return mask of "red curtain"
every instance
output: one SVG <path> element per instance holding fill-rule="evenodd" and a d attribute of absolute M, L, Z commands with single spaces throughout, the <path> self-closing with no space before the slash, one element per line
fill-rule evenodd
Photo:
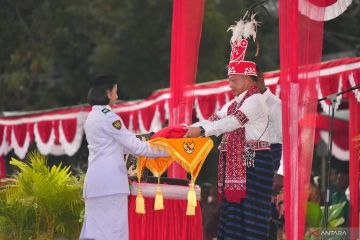
<path fill-rule="evenodd" d="M 204 0 L 194 0 L 190 1 L 174 0 L 173 10 L 171 50 L 170 83 L 170 88 L 171 96 L 169 104 L 169 110 L 170 114 L 169 125 L 171 126 L 184 123 L 189 124 L 191 123 L 193 102 L 193 83 L 195 82 L 198 59 L 198 54 L 201 36 L 204 8 Z M 186 178 L 186 173 L 177 165 L 173 164 L 169 169 L 168 173 L 169 177 Z"/>
<path fill-rule="evenodd" d="M 351 228 L 358 229 L 359 225 L 359 163 L 360 157 L 359 153 L 360 149 L 359 146 L 359 142 L 355 142 L 354 138 L 360 134 L 360 104 L 355 98 L 354 92 L 349 95 L 349 149 L 350 153 L 349 166 L 349 177 L 350 199 L 350 212 L 349 210 L 350 226 Z M 351 231 L 351 239 L 358 239 L 358 231 Z"/>
<path fill-rule="evenodd" d="M 186 216 L 187 200 L 168 199 L 164 199 L 164 210 L 155 211 L 153 208 L 154 204 L 154 198 L 144 197 L 145 202 L 146 214 L 138 214 L 135 212 L 136 196 L 131 194 L 129 197 L 129 240 L 141 240 L 145 239 L 150 240 L 203 240 L 202 227 L 202 219 L 200 205 L 199 201 L 195 211 L 195 216 Z"/>
<path fill-rule="evenodd" d="M 299 13 L 299 4 L 304 0 L 279 0 L 279 7 L 280 53 L 280 77 L 282 105 L 283 131 L 284 164 L 285 176 L 285 211 L 286 239 L 296 240 L 303 239 L 304 234 L 305 216 L 305 212 L 307 204 L 309 181 L 310 177 L 313 152 L 316 118 L 314 117 L 317 109 L 316 81 L 319 76 L 320 64 L 318 69 L 314 68 L 310 69 L 308 64 L 315 64 L 321 62 L 322 50 L 323 21 L 318 22 L 314 21 Z M 298 123 L 305 120 L 309 125 L 303 126 Z"/>

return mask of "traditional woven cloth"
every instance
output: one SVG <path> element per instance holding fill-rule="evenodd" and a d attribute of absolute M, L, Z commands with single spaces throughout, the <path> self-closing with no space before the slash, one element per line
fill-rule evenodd
<path fill-rule="evenodd" d="M 277 172 L 279 168 L 282 155 L 282 144 L 276 143 L 275 144 L 271 144 L 271 152 L 274 164 L 274 168 L 273 168 L 275 173 Z"/>
<path fill-rule="evenodd" d="M 256 151 L 255 162 L 254 167 L 246 169 L 246 198 L 242 199 L 240 203 L 233 203 L 226 200 L 223 200 L 221 208 L 220 224 L 218 234 L 218 239 L 235 240 L 252 240 L 256 239 L 260 240 L 264 240 L 268 239 L 269 225 L 271 217 L 271 202 L 273 178 L 273 163 L 271 159 L 271 155 L 270 150 L 264 150 L 260 151 Z M 223 152 L 222 154 L 227 154 Z"/>
<path fill-rule="evenodd" d="M 246 197 L 246 163 L 243 157 L 243 151 L 246 143 L 245 134 L 245 127 L 241 127 L 233 131 L 224 134 L 220 147 L 220 152 L 226 152 L 226 160 L 221 153 L 218 166 L 218 186 L 220 198 L 222 200 L 222 189 L 224 189 L 226 200 L 232 202 L 237 202 Z M 239 109 L 245 100 L 254 94 L 259 93 L 259 89 L 255 86 L 248 90 L 242 100 L 238 103 L 235 101 L 228 109 L 228 115 L 232 115 L 236 116 L 240 123 L 245 124 L 248 120 L 245 114 L 242 113 Z M 222 186 L 225 181 L 225 187 Z M 223 170 L 225 165 L 225 171 Z"/>

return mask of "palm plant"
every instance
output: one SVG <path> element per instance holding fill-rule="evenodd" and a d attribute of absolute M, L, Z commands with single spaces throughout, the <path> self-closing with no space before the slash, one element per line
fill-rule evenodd
<path fill-rule="evenodd" d="M 305 240 L 313 240 L 320 239 L 320 232 L 324 226 L 324 207 L 320 207 L 319 204 L 312 202 L 308 202 L 307 210 L 306 215 L 307 230 L 305 234 Z M 328 229 L 333 229 L 342 225 L 346 221 L 341 215 L 346 202 L 339 203 L 329 206 Z"/>
<path fill-rule="evenodd" d="M 53 239 L 60 236 L 70 239 L 76 239 L 80 231 L 80 225 L 79 221 L 80 213 L 84 209 L 84 204 L 81 196 L 82 184 L 76 177 L 71 176 L 70 167 L 54 166 L 50 168 L 47 165 L 47 159 L 38 152 L 33 152 L 28 155 L 29 164 L 13 159 L 9 163 L 19 168 L 20 171 L 14 176 L 14 181 L 9 181 L 1 191 L 1 200 L 4 205 L 1 209 L 0 228 L 7 229 L 5 232 L 10 239 L 27 239 L 30 237 L 33 239 Z M 20 217 L 21 221 L 15 219 Z"/>

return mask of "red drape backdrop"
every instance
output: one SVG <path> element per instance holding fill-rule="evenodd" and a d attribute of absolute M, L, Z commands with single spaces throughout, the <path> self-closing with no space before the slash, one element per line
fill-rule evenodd
<path fill-rule="evenodd" d="M 159 240 L 202 240 L 203 238 L 202 230 L 201 211 L 200 206 L 196 208 L 195 216 L 186 216 L 187 200 L 185 199 L 168 199 L 164 198 L 164 202 L 165 210 L 156 211 L 153 209 L 154 203 L 154 198 L 148 197 L 144 197 L 146 210 L 146 214 L 138 214 L 134 211 L 136 202 L 136 195 L 129 195 L 129 239 L 134 240 L 154 239 Z M 198 201 L 198 206 L 201 204 Z"/>
<path fill-rule="evenodd" d="M 322 49 L 323 21 L 316 22 L 299 13 L 299 6 L 302 0 L 279 0 L 279 7 L 280 55 L 280 77 L 282 105 L 283 131 L 284 164 L 285 176 L 285 211 L 286 239 L 296 240 L 303 239 L 304 233 L 305 214 L 313 153 L 316 118 L 312 116 L 316 113 L 317 100 L 316 87 L 316 81 L 320 73 L 320 68 L 309 68 L 309 64 L 321 63 Z M 307 126 L 302 126 L 298 123 L 305 120 L 308 124 Z"/>
<path fill-rule="evenodd" d="M 5 160 L 3 156 L 0 156 L 0 179 L 5 178 L 6 176 L 5 161 Z"/>
<path fill-rule="evenodd" d="M 171 97 L 169 104 L 169 126 L 185 123 L 190 125 L 193 105 L 193 83 L 195 82 L 198 59 L 198 54 L 201 36 L 204 10 L 204 0 L 194 0 L 190 1 L 174 0 L 173 5 L 172 35 L 171 46 L 170 86 Z M 186 172 L 178 165 L 175 163 L 168 169 L 168 176 L 178 178 L 186 178 Z"/>

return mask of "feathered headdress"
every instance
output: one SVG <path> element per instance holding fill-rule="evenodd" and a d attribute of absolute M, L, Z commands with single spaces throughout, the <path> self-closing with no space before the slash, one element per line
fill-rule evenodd
<path fill-rule="evenodd" d="M 257 76 L 256 69 L 256 63 L 249 61 L 244 61 L 245 56 L 248 43 L 248 39 L 252 38 L 256 44 L 256 38 L 257 28 L 260 24 L 256 19 L 257 14 L 254 10 L 258 7 L 265 8 L 261 5 L 267 1 L 261 1 L 261 2 L 253 4 L 250 8 L 245 14 L 243 18 L 239 20 L 236 24 L 229 27 L 228 31 L 232 30 L 233 34 L 230 41 L 232 49 L 230 58 L 230 62 L 228 68 L 228 75 L 234 75 L 238 74 L 247 75 L 253 75 Z M 258 53 L 258 47 L 257 50 Z"/>

